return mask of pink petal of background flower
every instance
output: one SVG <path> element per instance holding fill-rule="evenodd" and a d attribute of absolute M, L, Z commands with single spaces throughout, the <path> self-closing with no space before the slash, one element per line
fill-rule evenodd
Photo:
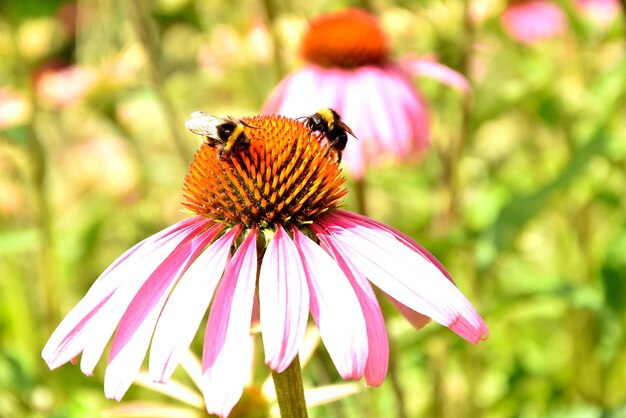
<path fill-rule="evenodd" d="M 551 2 L 542 0 L 530 0 L 522 2 L 510 4 L 501 16 L 501 22 L 506 32 L 513 38 L 523 44 L 534 44 L 564 34 L 567 28 L 567 23 L 565 15 L 557 5 Z"/>
<path fill-rule="evenodd" d="M 379 164 L 385 161 L 403 159 L 411 155 L 418 155 L 428 144 L 429 120 L 425 102 L 413 86 L 406 73 L 393 65 L 382 68 L 374 66 L 366 66 L 351 70 L 335 68 L 324 68 L 314 65 L 307 65 L 287 76 L 276 88 L 263 107 L 262 113 L 283 115 L 296 118 L 314 113 L 321 108 L 329 107 L 335 109 L 346 123 L 353 128 L 358 140 L 351 138 L 346 147 L 343 160 L 350 174 L 356 178 L 362 178 L 368 164 Z"/>

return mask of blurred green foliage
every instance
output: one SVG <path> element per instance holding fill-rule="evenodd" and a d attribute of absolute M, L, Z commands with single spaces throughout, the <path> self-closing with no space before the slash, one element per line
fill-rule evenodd
<path fill-rule="evenodd" d="M 389 32 L 396 55 L 436 53 L 443 62 L 469 75 L 475 89 L 465 107 L 461 95 L 428 80 L 415 80 L 431 107 L 433 145 L 420 162 L 372 169 L 367 178 L 369 215 L 410 234 L 441 259 L 489 325 L 489 340 L 473 347 L 437 324 L 416 332 L 390 308 L 386 312 L 396 372 L 405 399 L 407 416 L 450 417 L 626 417 L 626 146 L 626 43 L 623 18 L 618 15 L 606 27 L 590 20 L 567 0 L 557 2 L 568 12 L 568 34 L 532 47 L 518 45 L 504 33 L 497 18 L 505 2 L 453 1 L 392 2 L 383 0 L 361 3 L 375 8 Z M 339 1 L 308 2 L 268 0 L 264 2 L 161 0 L 152 2 L 11 0 L 0 4 L 0 257 L 0 417 L 94 417 L 115 406 L 102 395 L 103 363 L 92 378 L 83 377 L 78 367 L 68 365 L 50 372 L 39 355 L 51 332 L 106 266 L 132 244 L 182 218 L 180 186 L 198 139 L 184 130 L 183 121 L 193 110 L 238 115 L 255 114 L 279 78 L 298 66 L 297 40 L 308 19 L 320 13 L 355 4 Z M 333 404 L 312 408 L 310 416 L 365 417 L 393 416 L 397 408 L 397 394 L 388 380 L 381 388 L 369 389 Z M 340 381 L 322 348 L 305 370 L 308 387 Z M 134 386 L 124 401 L 147 399 L 181 405 L 151 391 Z M 469 25 L 463 21 L 466 3 L 488 7 Z M 261 362 L 255 374 L 261 381 L 268 374 Z M 352 192 L 345 201 L 348 209 L 356 207 Z"/>

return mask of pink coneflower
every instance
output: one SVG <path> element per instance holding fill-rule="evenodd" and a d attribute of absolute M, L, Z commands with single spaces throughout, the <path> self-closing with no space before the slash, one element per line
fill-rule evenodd
<path fill-rule="evenodd" d="M 97 74 L 93 69 L 76 65 L 60 66 L 53 64 L 48 67 L 44 68 L 35 75 L 35 83 L 37 92 L 44 104 L 48 105 L 54 108 L 62 108 L 74 104 L 88 94 L 97 81 Z"/>
<path fill-rule="evenodd" d="M 31 109 L 27 99 L 12 89 L 5 87 L 0 87 L 0 130 L 14 126 L 25 122 Z"/>
<path fill-rule="evenodd" d="M 575 4 L 582 14 L 601 25 L 602 26 L 608 25 L 620 11 L 621 6 L 618 0 L 576 0 Z"/>
<path fill-rule="evenodd" d="M 151 341 L 149 373 L 154 381 L 167 382 L 188 348 L 210 304 L 204 339 L 203 362 L 203 391 L 208 412 L 226 416 L 240 397 L 249 373 L 247 360 L 252 346 L 250 335 L 254 306 L 258 306 L 266 363 L 277 373 L 286 369 L 299 352 L 310 312 L 338 372 L 345 379 L 365 379 L 369 385 L 381 385 L 387 371 L 388 349 L 384 320 L 370 281 L 414 316 L 426 315 L 474 344 L 488 335 L 484 322 L 433 256 L 405 235 L 371 219 L 340 209 L 344 181 L 334 154 L 299 121 L 276 116 L 260 116 L 244 119 L 251 127 L 244 130 L 251 141 L 249 148 L 233 150 L 218 158 L 215 149 L 205 143 L 198 149 L 184 183 L 184 206 L 196 214 L 136 244 L 109 267 L 54 332 L 41 354 L 52 369 L 81 356 L 81 371 L 90 375 L 113 334 L 104 381 L 105 396 L 120 400 L 137 375 Z"/>
<path fill-rule="evenodd" d="M 556 37 L 564 33 L 567 27 L 566 17 L 560 8 L 555 4 L 549 1 L 541 0 L 511 0 L 501 17 L 501 22 L 506 32 L 513 38 L 523 44 L 533 44 L 545 40 Z"/>
<path fill-rule="evenodd" d="M 469 85 L 461 75 L 431 59 L 423 60 L 408 56 L 394 61 L 389 55 L 389 43 L 386 35 L 375 17 L 361 10 L 349 9 L 322 16 L 310 22 L 310 26 L 301 43 L 301 55 L 306 63 L 303 67 L 289 74 L 276 88 L 263 107 L 263 113 L 277 113 L 292 117 L 299 117 L 311 114 L 322 108 L 332 108 L 342 115 L 347 125 L 352 126 L 359 140 L 350 140 L 347 145 L 344 162 L 351 175 L 357 178 L 362 178 L 368 165 L 380 163 L 389 160 L 402 160 L 412 156 L 419 156 L 428 145 L 430 124 L 426 102 L 412 84 L 412 75 L 423 75 L 435 78 L 463 91 L 467 91 Z"/>

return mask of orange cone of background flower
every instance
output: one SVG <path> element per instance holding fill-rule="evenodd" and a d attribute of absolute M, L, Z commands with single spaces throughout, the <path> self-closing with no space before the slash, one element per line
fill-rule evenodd
<path fill-rule="evenodd" d="M 561 9 L 555 4 L 549 1 L 543 0 L 511 0 L 501 17 L 501 22 L 506 32 L 514 39 L 523 44 L 534 44 L 544 40 L 556 37 L 562 34 L 566 31 L 567 25 L 566 17 Z"/>
<path fill-rule="evenodd" d="M 343 379 L 359 379 L 364 376 L 368 385 L 380 385 L 386 376 L 388 360 L 388 343 L 384 320 L 371 282 L 394 300 L 411 317 L 428 316 L 474 344 L 488 335 L 485 323 L 434 257 L 407 236 L 367 217 L 338 209 L 345 191 L 337 157 L 301 122 L 277 116 L 246 118 L 245 134 L 251 139 L 250 148 L 225 153 L 222 160 L 206 142 L 198 149 L 184 183 L 185 206 L 196 214 L 134 245 L 108 268 L 53 333 L 41 354 L 50 368 L 56 368 L 82 354 L 81 371 L 91 375 L 109 340 L 113 338 L 103 385 L 107 397 L 120 400 L 136 377 L 150 345 L 149 372 L 154 381 L 167 382 L 190 345 L 205 314 L 210 307 L 204 338 L 202 390 L 208 412 L 226 417 L 242 395 L 247 378 L 252 342 L 250 332 L 254 305 L 258 302 L 265 361 L 271 369 L 281 373 L 292 363 L 302 344 L 310 312 L 330 356 Z"/>
<path fill-rule="evenodd" d="M 301 54 L 306 63 L 303 67 L 289 74 L 275 89 L 263 107 L 263 113 L 277 113 L 292 117 L 301 117 L 314 113 L 321 108 L 334 108 L 354 131 L 358 140 L 349 139 L 343 161 L 352 177 L 361 178 L 369 165 L 376 164 L 389 160 L 402 160 L 412 156 L 418 156 L 428 146 L 430 124 L 426 103 L 414 86 L 411 77 L 417 74 L 437 79 L 466 93 L 469 87 L 463 76 L 431 59 L 419 59 L 409 56 L 396 61 L 389 56 L 389 43 L 386 35 L 375 17 L 361 10 L 350 9 L 322 16 L 312 21 L 301 43 Z"/>

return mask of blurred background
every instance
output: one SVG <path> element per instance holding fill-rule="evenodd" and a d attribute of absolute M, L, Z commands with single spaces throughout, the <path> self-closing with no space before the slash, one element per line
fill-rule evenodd
<path fill-rule="evenodd" d="M 393 347 L 391 372 L 382 388 L 360 387 L 358 393 L 310 409 L 311 417 L 626 417 L 626 106 L 626 40 L 624 12 L 617 1 L 554 0 L 566 19 L 559 35 L 536 42 L 520 42 L 502 24 L 507 1 L 420 0 L 322 1 L 275 0 L 234 2 L 219 0 L 5 0 L 0 3 L 0 417 L 146 416 L 116 411 L 117 403 L 104 399 L 102 383 L 105 360 L 91 378 L 70 364 L 50 372 L 39 354 L 51 332 L 107 266 L 131 245 L 184 217 L 180 206 L 182 181 L 200 139 L 184 129 L 184 121 L 193 110 L 238 116 L 257 114 L 273 87 L 290 71 L 302 65 L 297 46 L 310 18 L 347 7 L 365 7 L 378 15 L 390 38 L 393 56 L 435 54 L 441 62 L 465 75 L 473 87 L 468 97 L 426 78 L 413 80 L 430 107 L 432 145 L 418 162 L 372 167 L 366 176 L 368 215 L 410 234 L 440 259 L 487 322 L 491 337 L 475 347 L 435 323 L 418 332 L 390 308 L 385 314 Z M 341 381 L 321 346 L 305 368 L 305 388 Z M 147 400 L 182 408 L 186 403 L 141 386 L 133 386 L 122 403 Z M 268 376 L 261 360 L 255 370 L 255 383 Z M 207 416 L 202 407 L 189 407 L 189 416 Z M 355 209 L 354 192 L 350 190 L 345 208 Z M 614 3 L 602 13 L 592 7 Z M 175 375 L 184 383 L 190 379 L 181 373 Z"/>

